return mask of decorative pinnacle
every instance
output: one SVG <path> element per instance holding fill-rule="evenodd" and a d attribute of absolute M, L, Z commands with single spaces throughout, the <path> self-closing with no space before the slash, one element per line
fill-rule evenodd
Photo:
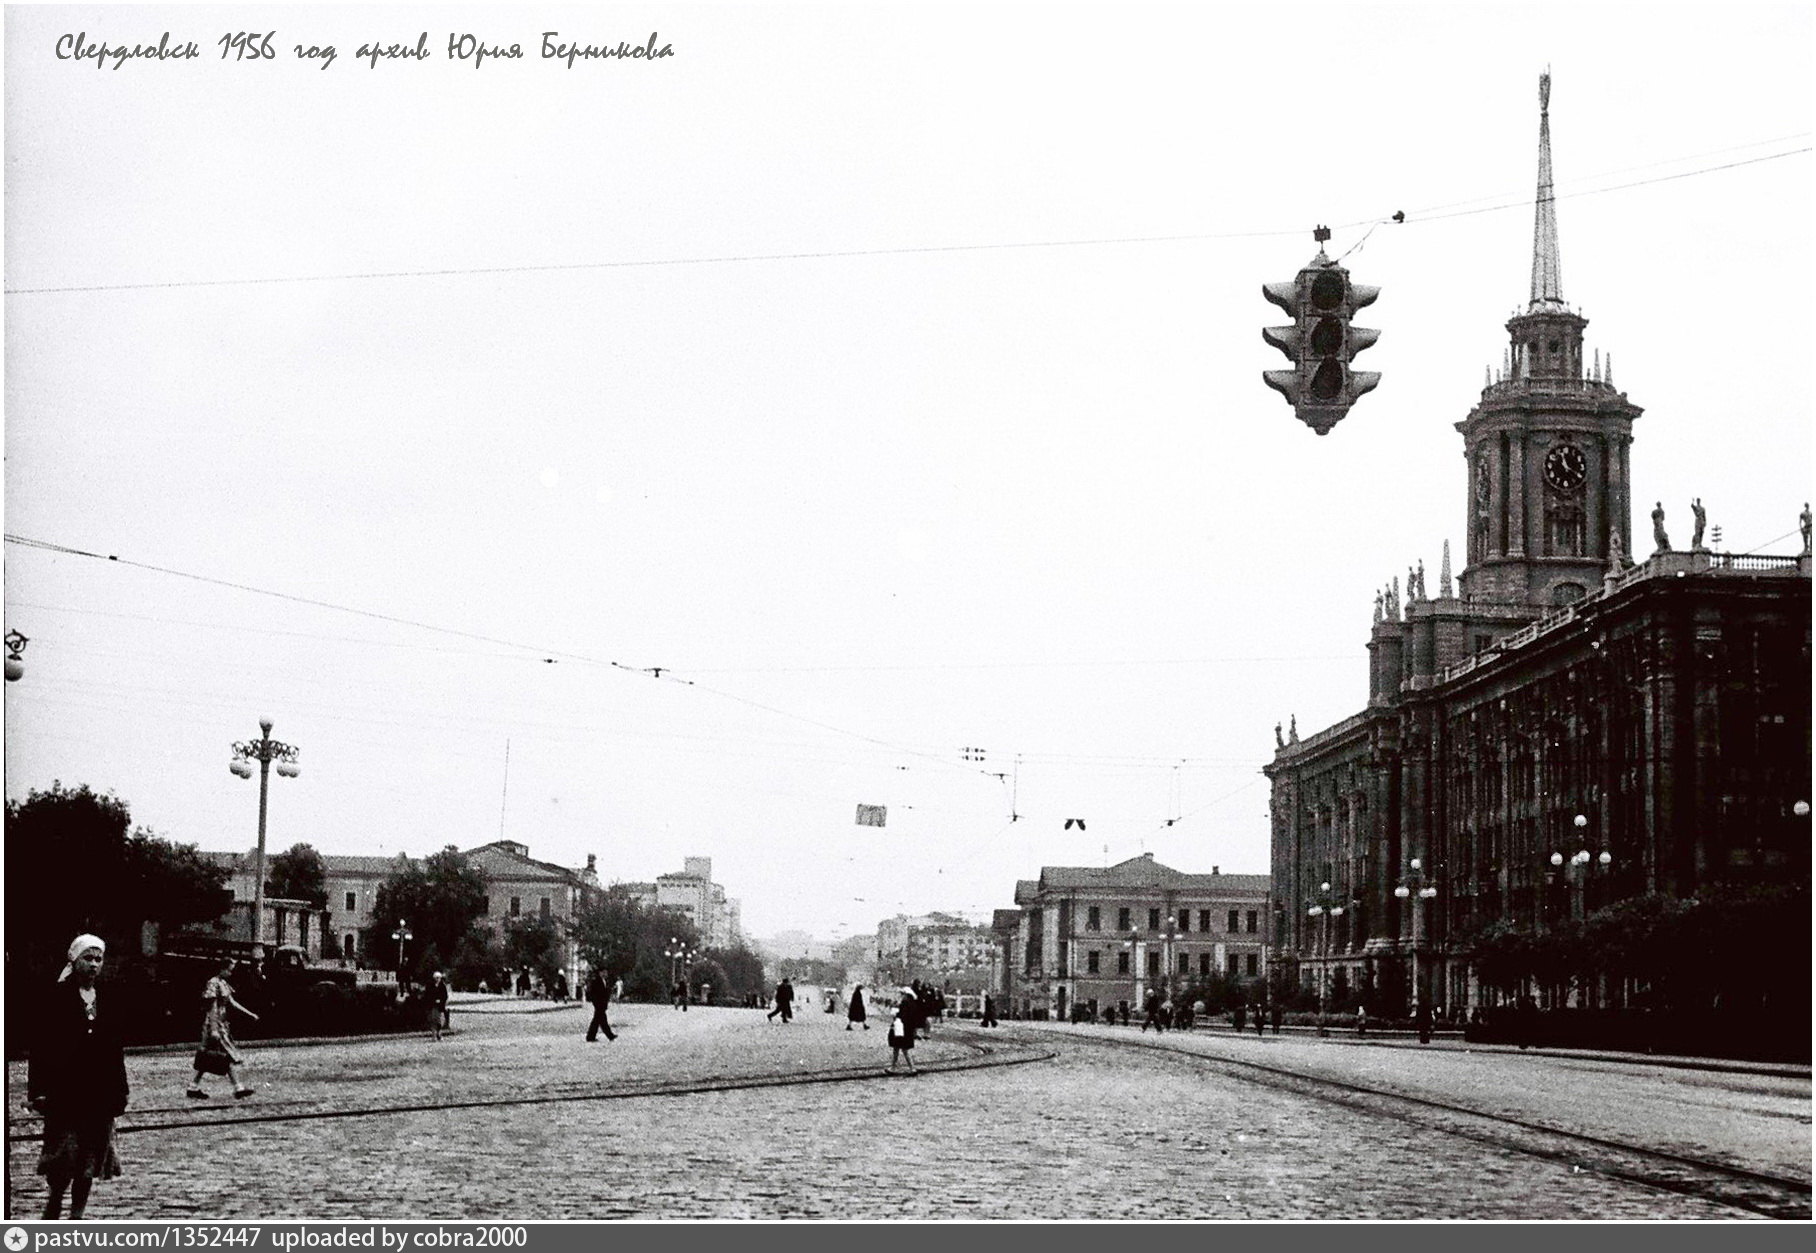
<path fill-rule="evenodd" d="M 1565 310 L 1561 290 L 1560 261 L 1554 198 L 1548 107 L 1550 88 L 1550 73 L 1548 67 L 1540 80 L 1541 119 L 1537 192 L 1535 210 L 1534 249 L 1532 268 L 1529 312 Z"/>

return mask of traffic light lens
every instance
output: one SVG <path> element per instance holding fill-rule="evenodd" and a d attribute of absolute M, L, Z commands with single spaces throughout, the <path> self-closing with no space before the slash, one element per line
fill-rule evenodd
<path fill-rule="evenodd" d="M 1325 359 L 1314 373 L 1310 386 L 1310 391 L 1313 398 L 1325 402 L 1334 401 L 1341 393 L 1343 382 L 1343 371 L 1341 366 L 1335 359 Z"/>
<path fill-rule="evenodd" d="M 1344 340 L 1344 330 L 1339 318 L 1325 317 L 1318 322 L 1311 335 L 1310 344 L 1313 353 L 1322 356 L 1334 356 L 1341 352 Z"/>
<path fill-rule="evenodd" d="M 1328 311 L 1336 309 L 1342 302 L 1345 294 L 1345 285 L 1342 279 L 1334 274 L 1327 272 L 1320 274 L 1313 282 L 1310 292 L 1311 304 L 1320 311 Z"/>

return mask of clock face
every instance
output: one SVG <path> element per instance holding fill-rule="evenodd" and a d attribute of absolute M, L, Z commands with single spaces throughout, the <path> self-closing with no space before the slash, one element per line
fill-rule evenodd
<path fill-rule="evenodd" d="M 1581 486 L 1584 481 L 1586 469 L 1584 456 L 1580 448 L 1572 444 L 1562 444 L 1552 449 L 1545 458 L 1544 471 L 1547 481 L 1555 488 L 1561 491 L 1571 491 Z"/>

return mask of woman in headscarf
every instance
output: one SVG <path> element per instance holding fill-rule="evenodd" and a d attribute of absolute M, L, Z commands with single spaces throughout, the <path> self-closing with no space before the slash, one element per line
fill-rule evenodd
<path fill-rule="evenodd" d="M 867 1014 L 863 993 L 863 985 L 857 985 L 854 990 L 849 1002 L 847 1031 L 851 1030 L 854 1023 L 861 1025 L 868 1031 Z"/>
<path fill-rule="evenodd" d="M 120 1034 L 96 985 L 105 958 L 105 944 L 99 937 L 83 933 L 70 944 L 68 959 L 47 1002 L 38 1042 L 29 1055 L 27 1100 L 44 1118 L 44 1139 L 37 1172 L 46 1177 L 50 1191 L 42 1217 L 47 1220 L 60 1218 L 65 1193 L 70 1194 L 70 1219 L 82 1218 L 93 1180 L 122 1174 L 114 1148 L 114 1119 L 126 1109 L 129 1093 Z"/>
<path fill-rule="evenodd" d="M 259 1016 L 236 1001 L 228 976 L 233 972 L 233 961 L 228 959 L 223 961 L 217 975 L 209 980 L 203 991 L 205 1010 L 201 1046 L 196 1056 L 196 1074 L 187 1094 L 192 1099 L 208 1099 L 208 1094 L 202 1085 L 203 1073 L 224 1073 L 233 1085 L 235 1099 L 243 1099 L 253 1094 L 253 1088 L 240 1082 L 235 1067 L 244 1060 L 232 1036 L 228 1016 L 230 1008 L 256 1020 Z"/>

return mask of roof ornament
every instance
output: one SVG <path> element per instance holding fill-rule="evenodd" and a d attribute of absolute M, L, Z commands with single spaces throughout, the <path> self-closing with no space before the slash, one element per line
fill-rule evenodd
<path fill-rule="evenodd" d="M 1535 205 L 1534 245 L 1529 311 L 1568 311 L 1562 299 L 1559 252 L 1553 183 L 1548 109 L 1550 90 L 1550 70 L 1548 66 L 1540 79 L 1541 118 L 1537 191 Z"/>
<path fill-rule="evenodd" d="M 1443 543 L 1442 560 L 1440 575 L 1440 597 L 1444 599 L 1450 599 L 1453 595 L 1450 550 L 1448 539 L 1444 539 Z"/>

